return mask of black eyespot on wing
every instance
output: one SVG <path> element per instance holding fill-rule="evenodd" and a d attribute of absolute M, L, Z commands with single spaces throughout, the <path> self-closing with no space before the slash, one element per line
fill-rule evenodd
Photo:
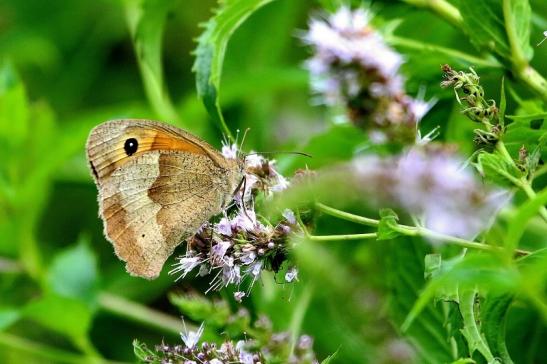
<path fill-rule="evenodd" d="M 138 143 L 137 139 L 133 138 L 130 138 L 126 140 L 124 145 L 124 149 L 128 157 L 135 153 L 138 149 Z"/>

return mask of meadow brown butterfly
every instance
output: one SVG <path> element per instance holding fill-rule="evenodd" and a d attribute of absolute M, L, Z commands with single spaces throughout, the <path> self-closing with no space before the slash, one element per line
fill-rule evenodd
<path fill-rule="evenodd" d="M 149 120 L 120 119 L 105 122 L 92 129 L 87 141 L 87 157 L 94 180 L 98 188 L 100 216 L 104 223 L 104 234 L 113 245 L 118 258 L 126 262 L 126 269 L 130 274 L 150 279 L 157 277 L 166 261 L 177 245 L 197 231 L 202 224 L 221 211 L 230 203 L 243 178 L 243 165 L 235 159 L 228 159 L 203 140 L 171 125 Z"/>

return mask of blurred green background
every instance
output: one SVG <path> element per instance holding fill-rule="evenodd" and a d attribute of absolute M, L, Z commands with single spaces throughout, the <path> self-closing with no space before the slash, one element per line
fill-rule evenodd
<path fill-rule="evenodd" d="M 180 311 L 169 300 L 168 293 L 204 292 L 208 280 L 188 279 L 175 283 L 165 268 L 161 277 L 153 282 L 130 277 L 103 236 L 97 209 L 97 193 L 85 163 L 84 144 L 91 127 L 113 118 L 150 118 L 168 121 L 193 132 L 219 148 L 222 135 L 196 96 L 191 53 L 201 29 L 198 25 L 209 18 L 216 3 L 212 0 L 184 0 L 170 2 L 163 35 L 145 34 L 142 39 L 161 49 L 164 80 L 174 111 L 153 105 L 147 98 L 135 50 L 134 11 L 141 10 L 153 19 L 155 12 L 140 8 L 139 1 L 2 0 L 0 8 L 0 363 L 86 362 L 95 360 L 134 361 L 132 342 L 135 338 L 148 343 L 177 342 Z M 423 360 L 392 324 L 403 319 L 423 286 L 423 256 L 430 249 L 421 240 L 419 241 L 305 244 L 296 256 L 301 269 L 300 282 L 293 285 L 278 284 L 267 274 L 255 287 L 251 298 L 243 302 L 253 315 L 268 313 L 276 331 L 287 330 L 302 297 L 311 294 L 311 302 L 306 307 L 301 331 L 312 335 L 320 359 L 340 349 L 336 363 L 400 363 Z M 277 0 L 250 16 L 229 42 L 222 81 L 221 101 L 227 122 L 232 130 L 250 128 L 245 148 L 263 151 L 289 150 L 311 152 L 313 159 L 279 155 L 279 169 L 289 177 L 296 168 L 314 168 L 350 158 L 363 142 L 363 133 L 347 125 L 337 125 L 322 107 L 311 106 L 307 74 L 302 65 L 309 52 L 299 38 L 306 28 L 309 15 L 321 13 L 319 4 L 311 1 Z M 436 96 L 440 100 L 420 126 L 426 132 L 441 124 L 441 139 L 459 143 L 461 152 L 471 154 L 473 124 L 464 122 L 450 90 L 439 90 L 440 63 L 466 68 L 470 63 L 435 52 L 400 47 L 407 60 L 404 69 L 409 94 L 415 95 L 420 87 L 426 87 L 426 98 Z M 372 1 L 378 27 L 387 27 L 395 18 L 403 21 L 394 34 L 452 48 L 481 57 L 459 30 L 428 11 L 394 1 Z M 537 344 L 534 350 L 525 353 L 519 362 L 543 363 L 547 354 L 539 343 L 547 341 L 546 329 L 534 311 L 518 306 L 513 310 L 515 333 L 510 339 L 510 347 Z M 476 66 L 487 93 L 497 100 L 503 68 Z M 354 225 L 326 218 L 318 220 L 318 231 L 331 234 L 358 232 Z M 432 305 L 422 332 L 437 341 L 438 313 Z M 532 63 L 543 76 L 547 73 L 547 45 L 537 49 Z M 530 110 L 539 105 L 528 91 L 506 74 L 515 95 L 530 99 Z M 535 16 L 532 31 L 532 44 L 539 42 L 546 27 L 545 17 Z M 535 14 L 547 14 L 547 2 L 531 1 Z M 209 295 L 226 298 L 234 313 L 238 307 L 229 292 Z M 353 204 L 353 212 L 366 212 L 366 208 Z M 510 97 L 508 114 L 514 113 L 515 104 Z M 393 300 L 401 299 L 398 310 L 392 310 Z"/>

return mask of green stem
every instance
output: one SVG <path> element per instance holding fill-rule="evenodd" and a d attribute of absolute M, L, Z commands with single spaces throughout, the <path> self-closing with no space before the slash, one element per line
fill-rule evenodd
<path fill-rule="evenodd" d="M 290 357 L 293 357 L 295 347 L 299 336 L 301 331 L 302 324 L 311 301 L 313 294 L 314 288 L 313 284 L 309 284 L 305 286 L 305 287 L 297 303 L 292 315 L 291 321 L 289 326 L 289 330 L 291 334 L 291 353 Z"/>
<path fill-rule="evenodd" d="M 353 222 L 364 225 L 376 227 L 379 223 L 379 220 L 368 218 L 353 214 L 333 208 L 325 205 L 321 203 L 316 203 L 315 205 L 317 209 L 329 215 L 345 220 Z"/>
<path fill-rule="evenodd" d="M 503 248 L 496 246 L 472 241 L 444 234 L 422 227 L 416 227 L 398 224 L 393 228 L 401 234 L 407 236 L 417 236 L 441 241 L 466 248 L 488 251 L 502 251 Z M 379 220 L 363 217 L 342 211 L 325 205 L 320 203 L 316 203 L 316 207 L 320 210 L 334 217 L 337 217 L 349 221 L 372 226 L 378 226 Z M 318 241 L 325 240 L 351 240 L 368 239 L 377 237 L 376 233 L 343 235 L 317 236 L 310 235 L 303 225 L 302 227 L 304 232 L 309 239 Z M 514 254 L 521 255 L 529 255 L 530 251 L 516 249 Z"/>
<path fill-rule="evenodd" d="M 520 186 L 526 194 L 530 200 L 532 200 L 536 198 L 536 193 L 531 186 L 529 182 L 529 181 L 524 178 L 523 178 L 519 181 L 521 181 L 521 185 Z M 539 213 L 546 222 L 547 222 L 547 209 L 544 205 L 539 209 Z"/>
<path fill-rule="evenodd" d="M 504 16 L 506 24 L 507 34 L 510 42 L 512 54 L 512 58 L 517 57 L 513 61 L 513 72 L 516 76 L 544 99 L 547 100 L 547 82 L 544 77 L 529 65 L 521 50 L 518 46 L 518 39 L 513 26 L 506 23 L 511 19 L 506 14 L 508 7 L 509 0 L 504 0 L 503 6 Z M 463 30 L 463 18 L 460 12 L 455 6 L 444 0 L 400 0 L 406 3 L 415 6 L 429 9 L 442 17 L 456 27 Z"/>
<path fill-rule="evenodd" d="M 462 29 L 463 19 L 458 9 L 447 1 L 443 0 L 402 0 L 403 2 L 419 7 L 428 8 L 440 15 L 456 27 Z"/>
<path fill-rule="evenodd" d="M 491 57 L 487 59 L 481 58 L 456 50 L 440 46 L 434 44 L 430 44 L 415 40 L 396 36 L 386 36 L 386 41 L 392 45 L 425 52 L 439 53 L 453 58 L 458 59 L 478 67 L 498 68 L 503 67 L 495 58 Z"/>
<path fill-rule="evenodd" d="M 547 80 L 531 66 L 530 66 L 527 58 L 520 44 L 515 24 L 515 21 L 512 10 L 512 0 L 503 0 L 503 4 L 502 6 L 506 32 L 511 50 L 511 60 L 513 71 L 517 76 L 544 99 L 547 101 Z"/>
<path fill-rule="evenodd" d="M 547 173 L 547 164 L 546 164 L 535 170 L 534 175 L 533 177 L 536 178 L 546 173 Z"/>
<path fill-rule="evenodd" d="M 377 233 L 365 233 L 363 234 L 353 234 L 331 235 L 306 235 L 306 238 L 312 241 L 343 241 L 352 240 L 373 239 L 377 239 Z"/>
<path fill-rule="evenodd" d="M 116 362 L 108 361 L 94 357 L 90 357 L 84 356 L 58 349 L 23 338 L 3 332 L 0 332 L 0 345 L 9 348 L 32 354 L 52 362 L 57 363 L 80 364 L 85 363 L 94 364 L 105 363 L 103 364 L 114 363 Z"/>
<path fill-rule="evenodd" d="M 509 174 L 504 174 L 505 177 L 512 181 L 515 185 L 523 190 L 530 200 L 534 199 L 537 196 L 531 185 L 530 181 L 524 177 L 518 179 L 513 176 Z M 496 148 L 499 153 L 504 157 L 506 161 L 516 168 L 517 167 L 513 159 L 506 148 L 504 143 L 501 140 L 496 143 Z M 539 211 L 542 218 L 547 222 L 547 208 L 544 206 L 542 206 Z"/>
<path fill-rule="evenodd" d="M 530 65 L 527 64 L 523 67 L 513 69 L 513 72 L 525 83 L 533 90 L 542 97 L 543 100 L 547 101 L 547 80 Z"/>
<path fill-rule="evenodd" d="M 511 4 L 513 0 L 503 0 L 502 7 L 505 25 L 505 28 L 511 50 L 511 61 L 516 69 L 520 69 L 526 67 L 528 63 L 526 57 L 525 57 L 519 44 L 518 37 L 513 21 L 514 20 L 512 14 Z"/>
<path fill-rule="evenodd" d="M 179 335 L 182 329 L 182 321 L 177 318 L 152 309 L 122 297 L 105 292 L 102 292 L 99 296 L 99 306 L 105 311 L 120 317 L 143 324 L 149 327 L 159 329 L 170 334 Z M 187 328 L 190 330 L 195 330 L 195 328 L 187 324 Z"/>

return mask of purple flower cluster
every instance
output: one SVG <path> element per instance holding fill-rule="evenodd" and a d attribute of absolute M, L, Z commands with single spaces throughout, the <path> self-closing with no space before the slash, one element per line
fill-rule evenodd
<path fill-rule="evenodd" d="M 357 159 L 353 162 L 353 168 L 356 173 L 359 186 L 369 195 L 378 198 L 378 203 L 389 201 L 405 209 L 423 222 L 424 226 L 438 232 L 468 239 L 473 238 L 480 232 L 488 227 L 498 211 L 508 202 L 510 195 L 504 190 L 489 189 L 482 185 L 468 169 L 463 168 L 463 162 L 448 147 L 429 145 L 424 148 L 413 148 L 402 156 L 382 159 L 368 156 Z"/>
<path fill-rule="evenodd" d="M 350 120 L 358 126 L 374 133 L 372 139 L 378 142 L 397 140 L 413 142 L 416 135 L 417 122 L 427 113 L 434 103 L 412 98 L 405 93 L 404 80 L 398 71 L 404 62 L 402 56 L 386 44 L 383 38 L 370 24 L 371 14 L 363 9 L 351 10 L 347 7 L 342 7 L 335 13 L 323 19 L 312 19 L 309 24 L 309 29 L 303 40 L 314 49 L 314 56 L 306 62 L 311 75 L 312 88 L 319 96 L 322 102 L 330 106 L 341 106 L 346 109 Z"/>
<path fill-rule="evenodd" d="M 269 321 L 264 325 L 255 328 L 254 332 L 260 332 L 260 338 L 247 338 L 236 342 L 228 340 L 219 345 L 213 342 L 200 341 L 204 328 L 203 324 L 195 331 L 186 331 L 181 334 L 183 344 L 175 345 L 161 344 L 156 346 L 154 350 L 149 350 L 144 344 L 134 343 L 136 354 L 142 362 L 147 363 L 162 364 L 166 363 L 173 364 L 230 364 L 234 363 L 245 364 L 287 363 L 292 364 L 314 364 L 318 362 L 313 351 L 313 340 L 310 336 L 304 335 L 298 337 L 294 349 L 291 354 L 291 336 L 289 332 L 271 333 L 271 325 Z M 263 322 L 268 319 L 262 317 L 258 322 Z"/>
<path fill-rule="evenodd" d="M 278 271 L 287 258 L 289 247 L 289 234 L 298 228 L 294 214 L 291 210 L 285 210 L 280 221 L 274 224 L 264 218 L 259 218 L 254 209 L 254 198 L 259 191 L 267 197 L 288 187 L 289 183 L 275 168 L 275 162 L 256 154 L 250 154 L 245 157 L 245 180 L 240 189 L 234 196 L 234 207 L 218 221 L 205 223 L 195 235 L 187 239 L 187 253 L 180 257 L 170 273 L 179 274 L 179 278 L 183 278 L 196 269 L 199 276 L 213 275 L 209 290 L 218 290 L 229 285 L 235 285 L 239 288 L 240 284 L 247 279 L 251 287 L 259 278 L 263 269 Z M 223 147 L 223 154 L 228 158 L 237 157 L 238 153 L 235 145 Z M 293 267 L 286 273 L 286 282 L 297 280 L 297 270 Z M 247 294 L 238 290 L 233 296 L 239 301 Z"/>

